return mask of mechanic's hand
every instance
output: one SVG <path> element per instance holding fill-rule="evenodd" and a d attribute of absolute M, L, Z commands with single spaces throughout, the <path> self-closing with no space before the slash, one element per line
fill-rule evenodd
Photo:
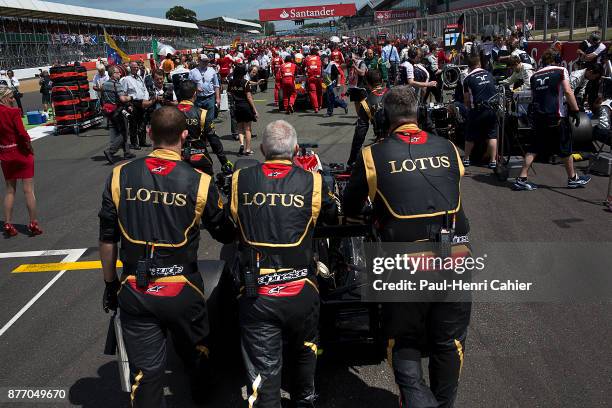
<path fill-rule="evenodd" d="M 108 314 L 109 310 L 116 311 L 118 306 L 118 300 L 117 293 L 120 288 L 121 284 L 116 277 L 112 282 L 105 282 L 106 287 L 105 288 L 103 298 L 103 310 Z"/>
<path fill-rule="evenodd" d="M 574 121 L 574 126 L 577 127 L 580 125 L 580 120 L 579 111 L 570 111 L 569 114 L 570 118 Z"/>
<path fill-rule="evenodd" d="M 435 87 L 437 86 L 437 82 L 435 81 L 430 81 L 428 84 L 429 87 Z"/>

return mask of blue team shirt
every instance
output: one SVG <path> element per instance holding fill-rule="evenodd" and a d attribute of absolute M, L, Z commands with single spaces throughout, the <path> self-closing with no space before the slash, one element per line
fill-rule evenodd
<path fill-rule="evenodd" d="M 564 93 L 562 85 L 564 80 L 569 80 L 569 74 L 565 68 L 557 66 L 547 66 L 535 72 L 530 79 L 532 95 L 532 101 L 535 113 L 559 117 L 567 117 L 567 109 L 564 103 Z"/>
<path fill-rule="evenodd" d="M 477 68 L 469 73 L 463 81 L 463 86 L 464 92 L 469 93 L 472 106 L 473 108 L 480 104 L 491 100 L 497 93 L 495 84 L 495 80 L 491 73 L 481 68 Z"/>

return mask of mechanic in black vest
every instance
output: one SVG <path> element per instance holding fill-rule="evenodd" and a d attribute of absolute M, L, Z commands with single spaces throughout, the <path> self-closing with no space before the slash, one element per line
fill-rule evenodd
<path fill-rule="evenodd" d="M 207 111 L 195 105 L 197 90 L 196 84 L 191 81 L 184 81 L 179 84 L 178 95 L 180 100 L 178 108 L 184 114 L 188 133 L 188 136 L 184 145 L 182 155 L 183 159 L 197 169 L 202 171 L 207 174 L 213 177 L 213 163 L 206 144 L 207 137 L 211 132 L 211 124 L 206 121 L 206 117 Z"/>
<path fill-rule="evenodd" d="M 451 141 L 420 130 L 417 125 L 417 98 L 409 87 L 391 88 L 384 101 L 384 108 L 391 132 L 384 140 L 363 149 L 356 162 L 343 198 L 344 211 L 346 216 L 359 216 L 368 197 L 372 201 L 374 209 L 373 222 L 382 242 L 409 242 L 424 241 L 437 242 L 442 228 L 454 228 L 454 242 L 462 244 L 452 247 L 453 252 L 467 248 L 469 225 L 462 208 L 460 184 L 464 169 L 457 149 Z M 452 407 L 455 401 L 471 310 L 471 302 L 421 302 L 383 303 L 385 333 L 389 336 L 389 350 L 396 381 L 400 389 L 401 406 L 415 408 Z M 430 387 L 426 385 L 422 375 L 421 358 L 429 354 Z"/>
<path fill-rule="evenodd" d="M 572 133 L 568 116 L 572 118 L 576 127 L 580 123 L 578 106 L 570 84 L 570 77 L 566 69 L 558 65 L 561 60 L 556 51 L 548 50 L 542 54 L 542 67 L 531 76 L 531 85 L 532 101 L 531 110 L 534 126 L 531 143 L 528 145 L 523 167 L 512 188 L 518 191 L 532 191 L 537 189 L 537 185 L 527 180 L 528 172 L 537 154 L 557 153 L 563 161 L 568 178 L 567 183 L 568 188 L 580 188 L 585 186 L 592 178 L 588 175 L 579 176 L 575 171 L 573 161 Z"/>
<path fill-rule="evenodd" d="M 261 146 L 266 161 L 253 167 L 237 170 L 232 177 L 231 214 L 239 230 L 239 266 L 235 274 L 242 288 L 239 301 L 242 352 L 249 380 L 249 407 L 265 408 L 269 407 L 280 408 L 280 391 L 283 354 L 289 357 L 292 384 L 290 391 L 293 404 L 298 407 L 313 407 L 315 397 L 314 380 L 318 339 L 319 295 L 316 280 L 316 264 L 313 252 L 313 231 L 317 221 L 334 222 L 336 217 L 336 205 L 319 173 L 306 171 L 292 164 L 292 158 L 298 150 L 296 130 L 288 123 L 281 120 L 271 123 L 266 127 Z"/>
<path fill-rule="evenodd" d="M 193 399 L 200 402 L 210 390 L 205 386 L 210 378 L 209 352 L 207 338 L 209 334 L 208 319 L 202 279 L 197 266 L 197 257 L 200 235 L 200 225 L 204 226 L 216 240 L 227 243 L 233 240 L 235 229 L 230 219 L 225 216 L 223 203 L 210 176 L 196 170 L 180 159 L 181 147 L 187 136 L 184 115 L 174 107 L 162 107 L 152 115 L 151 125 L 154 150 L 150 155 L 115 167 L 107 182 L 103 195 L 100 213 L 100 253 L 106 285 L 103 301 L 104 311 L 120 309 L 123 334 L 130 364 L 132 387 L 131 398 L 133 407 L 165 407 L 163 385 L 167 352 L 166 347 L 166 331 L 170 330 L 177 353 L 182 357 L 191 377 Z M 116 268 L 117 256 L 123 263 L 122 279 L 117 279 Z"/>
<path fill-rule="evenodd" d="M 498 126 L 497 114 L 491 104 L 491 100 L 497 95 L 495 80 L 491 73 L 481 68 L 480 56 L 474 55 L 468 58 L 468 67 L 469 71 L 463 82 L 464 98 L 465 105 L 468 109 L 468 115 L 466 120 L 465 139 L 465 155 L 463 161 L 464 166 L 470 166 L 470 156 L 474 146 L 475 142 L 483 139 L 487 139 L 487 155 L 489 159 L 489 168 L 495 169 L 497 162 L 497 148 Z"/>
<path fill-rule="evenodd" d="M 195 167 L 200 169 L 208 174 L 212 175 L 212 161 L 206 147 L 209 143 L 212 150 L 218 157 L 223 172 L 231 173 L 233 165 L 227 158 L 224 153 L 223 145 L 215 130 L 215 126 L 210 115 L 208 115 L 208 121 L 205 120 L 207 115 L 207 110 L 197 107 L 194 103 L 194 93 L 197 94 L 197 85 L 191 81 L 181 81 L 177 95 L 180 101 L 178 106 L 179 110 L 185 114 L 188 125 L 189 137 L 187 145 L 192 148 L 190 163 Z M 206 152 L 205 157 L 203 152 Z"/>
<path fill-rule="evenodd" d="M 349 158 L 347 162 L 349 166 L 353 165 L 364 142 L 368 131 L 370 123 L 372 123 L 376 140 L 385 137 L 384 118 L 383 119 L 382 101 L 384 96 L 388 90 L 382 83 L 382 76 L 379 70 L 369 70 L 365 76 L 367 95 L 366 99 L 361 101 L 357 112 L 358 116 L 354 134 Z"/>

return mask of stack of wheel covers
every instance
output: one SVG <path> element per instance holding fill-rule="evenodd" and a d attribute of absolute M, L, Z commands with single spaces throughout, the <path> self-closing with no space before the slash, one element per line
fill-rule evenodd
<path fill-rule="evenodd" d="M 52 104 L 54 109 L 56 126 L 74 126 L 95 114 L 95 104 L 92 105 L 89 90 L 89 85 L 86 68 L 82 66 L 61 66 L 50 68 L 50 78 L 53 85 L 51 95 Z"/>

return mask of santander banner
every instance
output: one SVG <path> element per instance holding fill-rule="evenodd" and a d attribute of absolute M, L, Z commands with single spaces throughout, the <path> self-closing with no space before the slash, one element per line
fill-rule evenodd
<path fill-rule="evenodd" d="M 298 7 L 292 7 L 269 9 L 259 9 L 259 20 L 264 22 L 267 21 L 294 20 L 314 19 L 335 17 L 348 16 L 354 16 L 356 13 L 356 6 L 353 2 L 348 4 L 337 4 L 316 6 Z"/>
<path fill-rule="evenodd" d="M 397 10 L 375 11 L 375 21 L 379 22 L 391 20 L 417 18 L 417 9 L 399 9 Z"/>

